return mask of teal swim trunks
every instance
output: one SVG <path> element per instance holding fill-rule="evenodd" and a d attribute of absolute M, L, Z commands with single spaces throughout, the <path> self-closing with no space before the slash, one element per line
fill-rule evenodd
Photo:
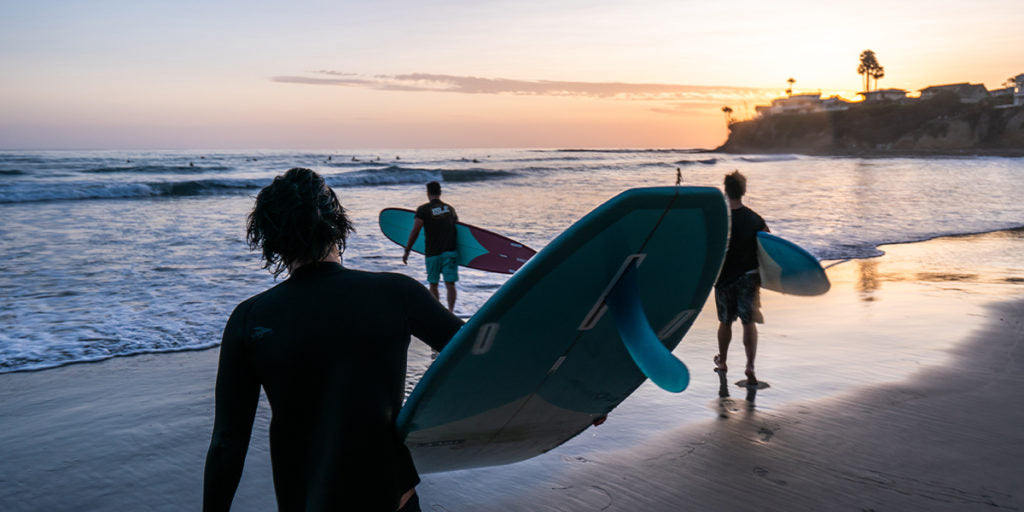
<path fill-rule="evenodd" d="M 437 284 L 442 274 L 446 283 L 454 283 L 458 281 L 457 251 L 447 251 L 435 256 L 429 256 L 425 258 L 426 264 L 428 282 L 432 284 Z"/>

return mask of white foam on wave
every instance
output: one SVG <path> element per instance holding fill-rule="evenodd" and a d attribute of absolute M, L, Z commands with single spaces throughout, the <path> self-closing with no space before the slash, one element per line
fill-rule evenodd
<path fill-rule="evenodd" d="M 771 162 L 777 162 L 798 160 L 801 158 L 797 155 L 789 154 L 781 154 L 777 155 L 767 155 L 747 156 L 739 157 L 739 160 L 752 163 Z"/>
<path fill-rule="evenodd" d="M 270 183 L 270 178 L 214 178 L 207 179 L 148 181 L 113 181 L 57 180 L 32 180 L 0 184 L 0 203 L 16 203 L 48 201 L 106 199 L 119 199 L 234 194 L 257 190 Z M 329 185 L 335 188 L 407 184 L 420 184 L 432 181 L 475 181 L 508 176 L 507 171 L 418 169 L 392 166 L 382 169 L 367 169 L 331 174 L 325 172 L 324 177 Z"/>

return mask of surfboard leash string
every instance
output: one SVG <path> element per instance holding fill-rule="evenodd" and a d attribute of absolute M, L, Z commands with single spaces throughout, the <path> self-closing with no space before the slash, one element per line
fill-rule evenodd
<path fill-rule="evenodd" d="M 828 265 L 823 267 L 823 270 L 825 270 L 832 267 L 845 262 L 851 261 L 851 258 L 847 258 L 845 259 L 839 260 L 832 263 Z"/>
<path fill-rule="evenodd" d="M 679 195 L 679 178 L 677 178 L 677 185 L 674 193 L 670 201 L 663 211 L 661 215 L 637 252 L 642 253 L 649 241 L 657 231 L 667 214 L 671 209 L 675 201 Z"/>

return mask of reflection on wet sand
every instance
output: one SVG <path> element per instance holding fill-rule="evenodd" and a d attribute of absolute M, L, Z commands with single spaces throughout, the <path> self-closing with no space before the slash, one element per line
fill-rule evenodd
<path fill-rule="evenodd" d="M 859 260 L 856 262 L 858 277 L 856 288 L 860 296 L 861 300 L 870 302 L 876 300 L 875 292 L 879 289 L 881 285 L 878 272 L 878 261 L 875 257 L 871 259 Z"/>
<path fill-rule="evenodd" d="M 841 264 L 829 269 L 830 279 L 852 279 L 860 300 L 866 302 L 879 301 L 881 286 L 887 282 L 899 282 L 949 284 L 977 283 L 982 284 L 1024 284 L 1024 260 L 1010 247 L 1024 239 L 1024 227 L 1000 232 L 937 238 L 929 244 L 893 244 L 878 247 L 887 254 L 883 257 L 869 258 Z M 972 261 L 968 267 L 964 265 L 963 261 Z"/>
<path fill-rule="evenodd" d="M 917 274 L 913 277 L 918 281 L 945 282 L 976 281 L 980 277 L 976 274 L 941 273 L 943 272 L 922 272 Z"/>

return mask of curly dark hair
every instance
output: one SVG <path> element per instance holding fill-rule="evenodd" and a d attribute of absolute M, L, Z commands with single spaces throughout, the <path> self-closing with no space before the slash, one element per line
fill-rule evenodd
<path fill-rule="evenodd" d="M 276 277 L 293 264 L 320 261 L 336 246 L 340 252 L 344 251 L 348 234 L 354 231 L 346 212 L 334 192 L 317 172 L 304 168 L 292 168 L 282 175 L 275 177 L 272 183 L 261 190 L 257 196 L 253 210 L 248 216 L 247 229 L 247 241 L 250 249 L 262 251 L 263 268 L 268 269 Z"/>
<path fill-rule="evenodd" d="M 746 191 L 746 177 L 737 170 L 733 170 L 735 171 L 726 175 L 724 181 L 725 192 L 728 197 L 732 199 L 741 199 Z"/>

